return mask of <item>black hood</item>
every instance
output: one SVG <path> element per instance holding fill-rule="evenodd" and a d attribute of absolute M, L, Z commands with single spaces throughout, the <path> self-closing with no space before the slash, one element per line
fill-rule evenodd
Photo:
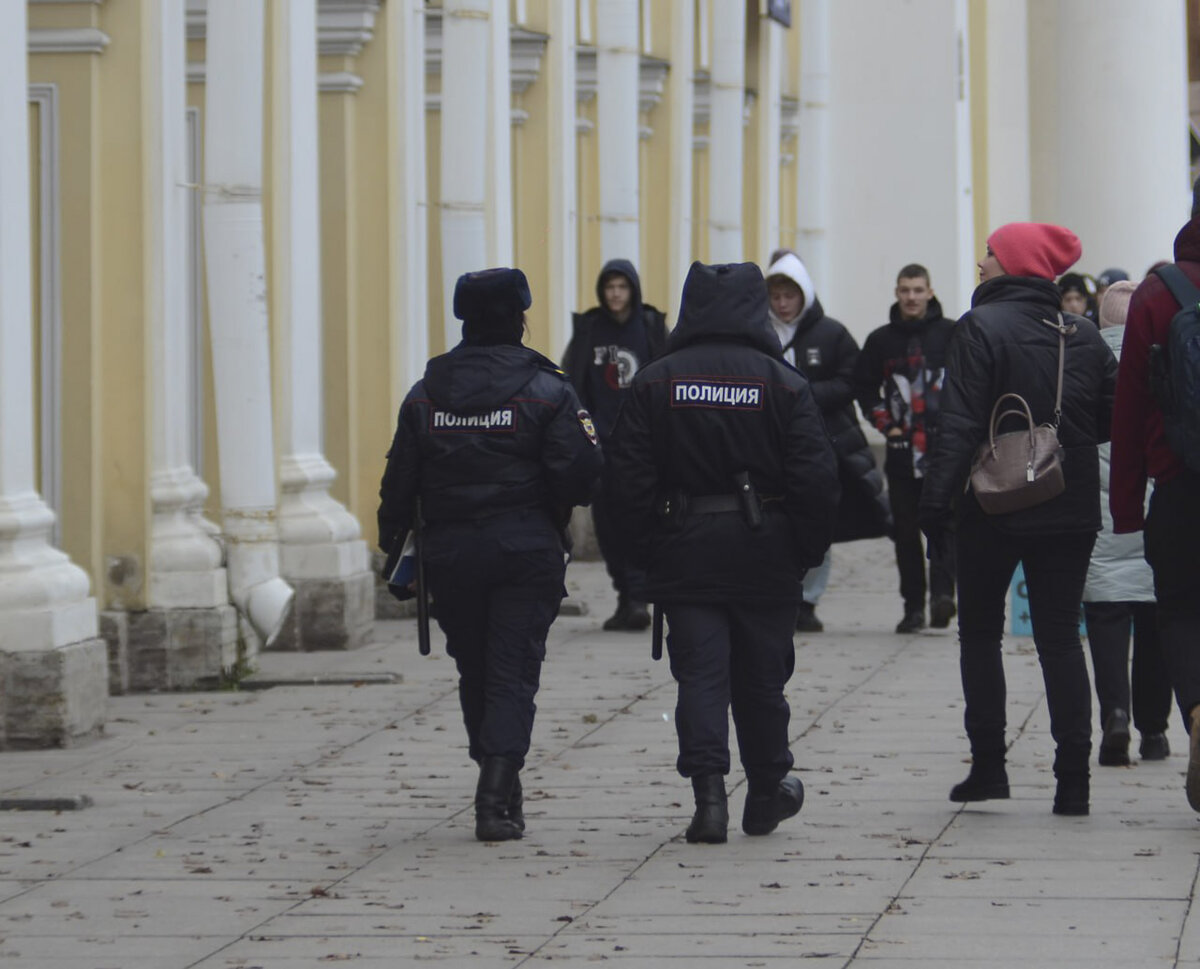
<path fill-rule="evenodd" d="M 432 358 L 427 364 L 424 379 L 426 392 L 435 405 L 458 414 L 478 413 L 496 408 L 505 403 L 534 377 L 543 359 L 540 355 L 526 347 L 509 345 L 479 346 L 460 344 L 448 353 Z"/>
<path fill-rule="evenodd" d="M 1060 310 L 1061 298 L 1058 287 L 1054 281 L 1038 277 L 1001 275 L 980 284 L 972 294 L 972 307 L 988 304 L 1008 301 L 1029 302 L 1045 305 L 1050 314 L 1056 314 Z"/>
<path fill-rule="evenodd" d="M 768 303 L 767 288 L 759 267 L 753 263 L 710 265 L 694 262 L 690 268 L 683 288 L 679 319 L 668 340 L 666 352 L 670 353 L 695 343 L 716 340 L 727 340 L 748 344 L 775 358 L 782 357 L 782 348 L 768 320 Z"/>
<path fill-rule="evenodd" d="M 929 301 L 925 315 L 921 319 L 909 320 L 902 317 L 898 301 L 892 304 L 889 313 L 889 322 L 893 325 L 905 330 L 916 330 L 929 322 L 944 318 L 943 308 L 935 295 Z"/>
<path fill-rule="evenodd" d="M 626 259 L 619 258 L 606 261 L 598 276 L 596 283 L 596 290 L 598 305 L 607 312 L 603 291 L 603 283 L 609 276 L 618 274 L 626 278 L 632 287 L 631 308 L 636 313 L 640 312 L 642 301 L 642 296 L 639 276 L 632 262 Z"/>

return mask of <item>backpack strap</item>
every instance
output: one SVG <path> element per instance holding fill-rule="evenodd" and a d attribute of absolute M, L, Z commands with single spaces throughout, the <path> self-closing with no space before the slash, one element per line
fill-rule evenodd
<path fill-rule="evenodd" d="M 1200 301 L 1200 290 L 1183 271 L 1177 264 L 1171 263 L 1154 269 L 1154 273 L 1159 277 L 1181 308 L 1197 305 Z"/>

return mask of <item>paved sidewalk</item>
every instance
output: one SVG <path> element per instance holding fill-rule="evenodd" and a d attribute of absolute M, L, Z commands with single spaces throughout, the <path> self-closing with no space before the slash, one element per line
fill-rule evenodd
<path fill-rule="evenodd" d="M 961 808 L 945 797 L 967 769 L 955 638 L 945 631 L 900 638 L 891 632 L 901 610 L 888 542 L 837 547 L 831 588 L 819 610 L 828 632 L 798 639 L 797 672 L 790 686 L 795 756 L 808 793 L 802 814 L 765 839 L 736 832 L 745 786 L 739 770 L 730 775 L 733 833 L 725 846 L 690 846 L 681 837 L 691 812 L 690 787 L 674 773 L 673 686 L 666 663 L 650 663 L 648 636 L 600 632 L 611 605 L 602 565 L 572 564 L 568 581 L 591 614 L 560 619 L 553 629 L 525 782 L 529 831 L 522 842 L 483 846 L 473 840 L 473 768 L 466 756 L 451 663 L 436 634 L 433 658 L 418 657 L 412 622 L 379 623 L 374 644 L 350 654 L 267 655 L 261 662 L 262 679 L 343 678 L 344 685 L 282 686 L 255 692 L 114 697 L 106 737 L 76 750 L 0 754 L 0 797 L 90 795 L 95 805 L 77 812 L 0 814 L 0 968 L 9 969 L 230 969 L 347 966 L 703 966 L 870 967 L 1200 967 L 1200 925 L 1193 913 L 1200 828 L 1182 793 L 1187 737 L 1173 723 L 1169 762 L 1094 770 L 1091 817 L 1052 816 L 1051 744 L 1039 670 L 1028 639 L 1008 643 L 1011 800 Z"/>

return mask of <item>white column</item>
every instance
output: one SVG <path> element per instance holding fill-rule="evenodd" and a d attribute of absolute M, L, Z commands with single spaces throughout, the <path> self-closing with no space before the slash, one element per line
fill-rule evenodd
<path fill-rule="evenodd" d="M 578 211 L 576 101 L 576 15 L 574 3 L 564 2 L 550 5 L 550 38 L 547 45 L 544 78 L 550 92 L 548 125 L 550 220 L 548 237 L 549 279 L 547 298 L 552 328 L 552 356 L 558 360 L 570 337 L 572 313 L 576 305 L 578 248 Z"/>
<path fill-rule="evenodd" d="M 987 4 L 986 19 L 987 136 L 986 143 L 987 179 L 987 225 L 982 227 L 988 232 L 1001 225 L 1015 221 L 1031 221 L 1031 184 L 1029 66 L 1029 26 L 1027 6 L 1023 3 Z"/>
<path fill-rule="evenodd" d="M 680 295 L 692 258 L 692 205 L 694 158 L 694 126 L 695 0 L 673 0 L 671 26 L 672 97 L 669 122 L 670 154 L 673 169 L 670 200 L 668 318 L 678 319 Z"/>
<path fill-rule="evenodd" d="M 801 77 L 799 131 L 797 142 L 797 224 L 799 231 L 796 248 L 810 273 L 818 292 L 828 291 L 832 286 L 828 248 L 830 177 L 830 59 L 831 43 L 830 0 L 804 0 L 801 9 Z"/>
<path fill-rule="evenodd" d="M 637 263 L 640 257 L 639 206 L 638 101 L 640 57 L 638 41 L 639 21 L 638 0 L 596 0 L 597 94 L 597 126 L 599 193 L 599 217 L 601 224 L 601 257 L 603 262 L 615 258 L 625 258 Z"/>
<path fill-rule="evenodd" d="M 709 223 L 710 257 L 713 263 L 741 262 L 745 258 L 742 217 L 745 84 L 745 41 L 746 13 L 744 4 L 720 2 L 712 5 L 712 39 L 709 201 Z"/>
<path fill-rule="evenodd" d="M 1053 175 L 1058 181 L 1058 211 L 1035 213 L 1036 217 L 1069 225 L 1080 237 L 1084 249 L 1079 268 L 1093 273 L 1117 264 L 1138 278 L 1154 260 L 1171 257 L 1171 242 L 1190 209 L 1185 5 L 1177 0 L 1155 0 L 1134 4 L 1113 0 L 1058 0 L 1058 41 L 1054 53 L 1058 75 L 1056 128 L 1057 162 Z"/>
<path fill-rule="evenodd" d="M 26 60 L 26 3 L 0 5 L 0 127 L 5 148 L 0 154 L 0 415 L 0 653 L 46 651 L 97 636 L 96 606 L 89 594 L 89 577 L 49 542 L 55 516 L 35 490 L 33 425 L 34 421 L 30 229 L 29 132 Z"/>
<path fill-rule="evenodd" d="M 387 19 L 388 83 L 391 108 L 389 115 L 389 196 L 392 263 L 390 269 L 390 311 L 393 336 L 391 360 L 391 413 L 396 413 L 408 388 L 422 375 L 429 354 L 427 289 L 428 285 L 427 246 L 428 204 L 426 171 L 425 98 L 425 20 L 423 0 L 393 0 Z"/>
<path fill-rule="evenodd" d="M 447 0 L 443 5 L 443 52 L 440 165 L 442 270 L 445 341 L 447 349 L 459 343 L 461 324 L 453 316 L 453 291 L 460 274 L 488 267 L 488 237 L 485 199 L 488 186 L 487 152 L 481 149 L 488 141 L 487 130 L 493 99 L 483 95 L 489 90 L 490 31 L 488 22 L 491 0 Z"/>
<path fill-rule="evenodd" d="M 263 0 L 209 0 L 206 50 L 207 68 L 205 148 L 206 195 L 204 209 L 205 248 L 223 508 L 231 597 L 266 646 L 278 635 L 289 613 L 294 591 L 280 578 L 276 506 L 262 194 L 263 67 Z"/>
<path fill-rule="evenodd" d="M 763 265 L 780 242 L 780 188 L 781 114 L 784 26 L 771 18 L 761 16 L 759 25 L 758 98 L 759 122 L 757 128 L 758 149 L 757 198 L 757 238 L 753 258 Z"/>
<path fill-rule="evenodd" d="M 956 51 L 956 99 L 954 107 L 955 183 L 955 219 L 957 242 L 956 289 L 959 294 L 968 294 L 973 291 L 977 275 L 977 256 L 974 251 L 973 143 L 971 118 L 969 41 L 968 34 L 968 0 L 954 0 Z"/>
<path fill-rule="evenodd" d="M 276 316 L 274 330 L 281 404 L 277 422 L 281 439 L 279 525 L 281 572 L 290 580 L 340 578 L 368 570 L 368 554 L 358 521 L 328 493 L 336 474 L 322 453 L 322 406 L 320 246 L 318 187 L 316 0 L 272 0 L 273 133 L 272 286 Z"/>
<path fill-rule="evenodd" d="M 510 68 L 510 29 L 508 0 L 491 0 L 488 23 L 490 48 L 488 90 L 492 96 L 487 128 L 487 152 L 489 163 L 486 202 L 487 242 L 487 265 L 492 266 L 511 266 L 513 261 L 513 191 L 511 157 L 512 95 Z"/>
<path fill-rule="evenodd" d="M 221 549 L 209 532 L 216 529 L 202 519 L 202 508 L 209 491 L 190 466 L 194 429 L 191 410 L 193 348 L 188 306 L 187 249 L 187 209 L 190 204 L 186 160 L 186 47 L 183 0 L 151 0 L 142 4 L 150 42 L 145 46 L 147 70 L 143 85 L 143 130 L 146 304 L 151 338 L 152 443 L 150 560 L 147 604 L 153 608 L 215 607 L 229 602 Z"/>

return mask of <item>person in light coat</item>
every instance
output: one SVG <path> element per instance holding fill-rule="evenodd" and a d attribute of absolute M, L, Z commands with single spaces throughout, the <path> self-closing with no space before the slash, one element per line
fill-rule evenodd
<path fill-rule="evenodd" d="M 1083 594 L 1084 612 L 1102 728 L 1098 759 L 1101 766 L 1129 765 L 1131 694 L 1133 722 L 1141 736 L 1139 751 L 1142 760 L 1164 760 L 1170 752 L 1166 734 L 1171 703 L 1170 682 L 1158 637 L 1153 575 L 1145 557 L 1140 534 L 1114 534 L 1109 502 L 1110 444 L 1099 445 L 1102 528 L 1094 546 Z M 1118 280 L 1107 289 L 1100 306 L 1099 323 L 1103 338 L 1119 361 L 1129 303 L 1136 284 Z M 1129 668 L 1131 625 L 1133 634 L 1132 692 Z"/>

